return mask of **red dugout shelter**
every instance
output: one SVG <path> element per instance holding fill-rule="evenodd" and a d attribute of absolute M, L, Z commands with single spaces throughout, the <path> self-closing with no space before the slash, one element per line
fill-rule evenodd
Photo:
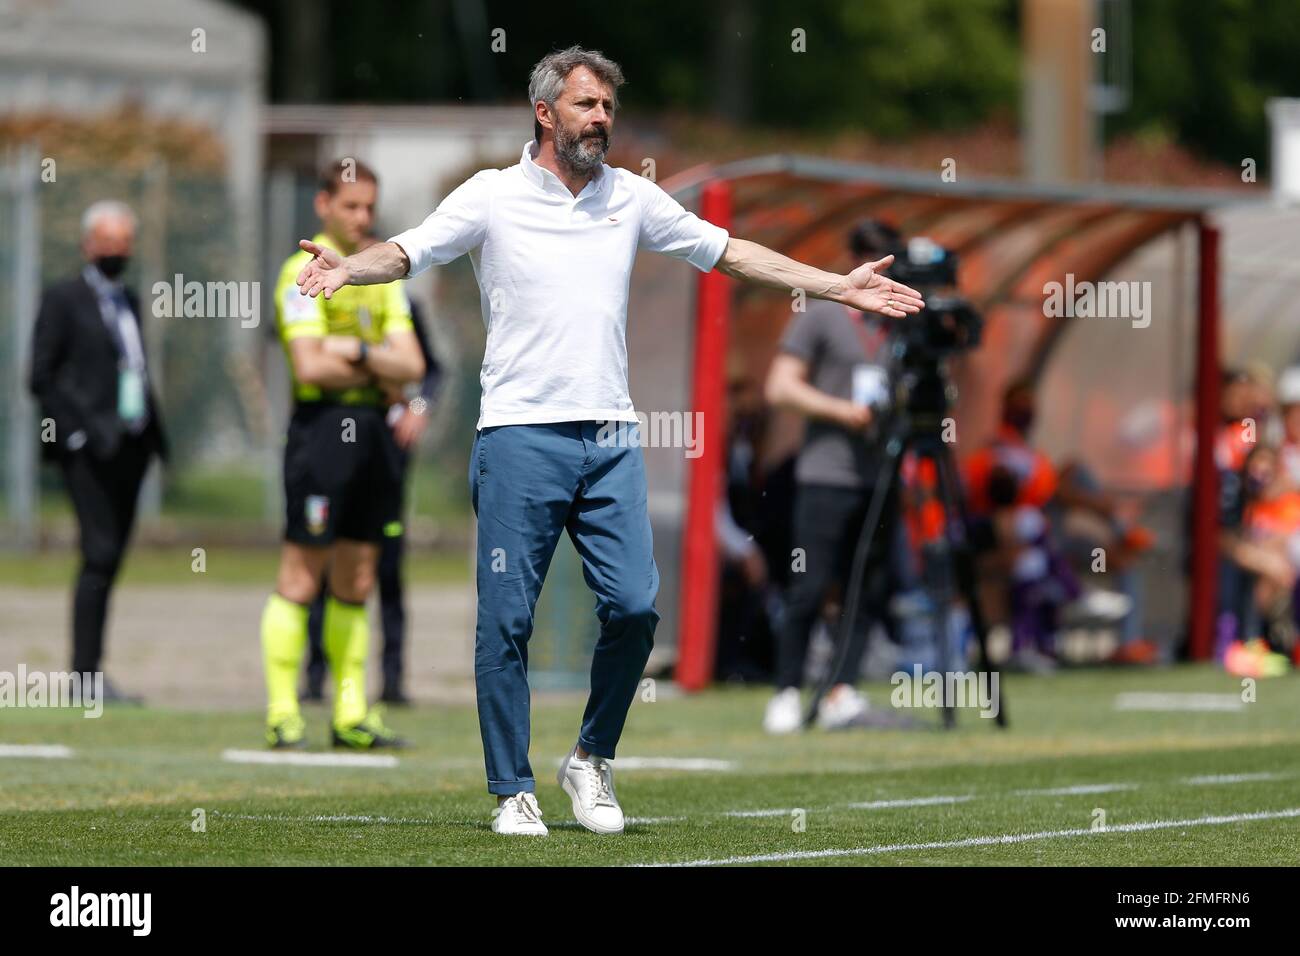
<path fill-rule="evenodd" d="M 953 366 L 961 451 L 977 449 L 996 424 L 1003 387 L 1015 378 L 1041 373 L 1073 319 L 1048 317 L 1043 306 L 1046 283 L 1100 281 L 1155 240 L 1176 235 L 1190 267 L 1170 282 L 1156 311 L 1158 322 L 1171 323 L 1171 341 L 1194 335 L 1191 415 L 1197 440 L 1190 468 L 1193 500 L 1189 603 L 1190 651 L 1196 659 L 1209 656 L 1215 596 L 1216 482 L 1211 439 L 1219 405 L 1219 233 L 1207 218 L 1214 207 L 1243 202 L 1239 193 L 1090 186 L 1043 186 L 993 180 L 942 182 L 938 176 L 797 156 L 771 156 L 687 171 L 661 184 L 684 204 L 732 232 L 808 262 L 847 268 L 844 239 L 852 225 L 866 217 L 884 219 L 908 236 L 925 235 L 960 254 L 960 291 L 985 313 L 984 343 Z M 666 468 L 649 458 L 652 510 L 661 547 L 680 550 L 679 575 L 664 575 L 664 617 L 677 616 L 677 681 L 688 690 L 706 687 L 713 674 L 718 579 L 713 517 L 725 454 L 724 407 L 728 363 L 739 361 L 760 375 L 765 372 L 790 311 L 789 298 L 763 290 L 739 289 L 719 272 L 700 276 L 694 302 L 654 263 L 639 268 L 632 287 L 639 315 L 660 317 L 629 326 L 634 395 L 640 408 L 665 408 L 668 395 L 690 395 L 688 408 L 703 415 L 698 455 Z M 1146 481 L 1166 486 L 1190 477 L 1171 452 L 1144 465 Z M 688 342 L 664 333 L 682 326 L 675 315 L 694 315 Z M 1135 340 L 1117 323 L 1113 347 L 1120 352 Z M 686 490 L 684 506 L 673 506 L 674 487 Z M 657 371 L 648 381 L 636 373 L 647 365 Z M 1169 395 L 1169 406 L 1182 406 L 1182 395 Z"/>

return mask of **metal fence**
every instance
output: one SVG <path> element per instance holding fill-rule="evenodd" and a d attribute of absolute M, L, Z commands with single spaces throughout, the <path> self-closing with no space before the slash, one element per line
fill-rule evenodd
<path fill-rule="evenodd" d="M 28 148 L 0 155 L 0 219 L 10 226 L 0 232 L 0 359 L 7 399 L 0 408 L 0 442 L 5 464 L 0 525 L 0 548 L 72 545 L 75 532 L 57 470 L 40 462 L 39 413 L 27 391 L 30 338 L 43 286 L 74 274 L 81 267 L 80 218 L 86 207 L 100 198 L 118 198 L 130 204 L 139 217 L 136 251 L 125 281 L 139 292 L 147 351 L 173 453 L 166 469 L 152 470 L 141 503 L 140 542 L 173 540 L 197 522 L 207 522 L 233 543 L 274 544 L 281 523 L 281 456 L 289 406 L 289 383 L 284 358 L 275 335 L 273 291 L 278 270 L 299 239 L 317 231 L 311 202 L 317 184 L 307 170 L 271 170 L 265 182 L 257 251 L 232 248 L 238 234 L 225 180 L 218 174 L 181 173 L 162 164 L 140 171 L 59 166 L 55 182 L 42 182 L 39 150 Z M 479 404 L 478 373 L 483 333 L 477 285 L 467 259 L 441 270 L 436 297 L 427 302 L 427 321 L 444 367 L 444 389 L 412 475 L 415 483 L 436 471 L 447 480 L 430 484 L 444 500 L 408 496 L 408 527 L 421 525 L 414 510 L 436 510 L 451 517 L 433 536 L 444 546 L 464 544 L 469 495 L 463 479 Z M 572 545 L 561 541 L 535 619 L 532 678 L 538 687 L 585 687 L 590 650 L 599 634 L 591 596 Z M 230 314 L 190 316 L 172 314 L 178 285 L 231 282 L 259 281 L 260 315 L 255 327 Z M 656 514 L 656 535 L 661 568 L 676 565 L 677 528 Z M 190 510 L 177 513 L 178 488 L 197 478 L 227 489 L 189 502 Z M 677 578 L 665 572 L 663 637 L 671 644 Z M 239 483 L 244 523 L 221 511 L 233 483 Z M 254 275 L 241 275 L 242 263 L 256 263 Z M 415 534 L 414 543 L 427 543 L 431 535 Z"/>
<path fill-rule="evenodd" d="M 174 454 L 171 476 L 211 461 L 239 461 L 253 447 L 229 361 L 235 342 L 230 326 L 238 317 L 166 315 L 175 299 L 170 291 L 177 282 L 228 282 L 235 277 L 234 223 L 225 180 L 215 175 L 174 172 L 161 162 L 141 171 L 45 164 L 34 147 L 11 150 L 3 159 L 4 174 L 0 183 L 0 218 L 12 225 L 0 234 L 0 368 L 4 369 L 8 400 L 0 411 L 0 444 L 5 456 L 4 510 L 7 541 L 28 547 L 42 540 L 41 492 L 57 486 L 57 477 L 40 469 L 38 411 L 27 391 L 30 339 L 43 287 L 74 274 L 81 266 L 80 217 L 95 200 L 114 197 L 128 203 L 140 218 L 136 250 L 125 281 L 140 294 L 143 327 L 151 368 Z M 156 473 L 150 475 L 142 505 L 146 518 L 159 512 L 163 479 Z"/>

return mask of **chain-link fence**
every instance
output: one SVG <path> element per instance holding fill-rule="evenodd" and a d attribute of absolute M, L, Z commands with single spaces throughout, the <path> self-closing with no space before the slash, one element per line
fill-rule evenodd
<path fill-rule="evenodd" d="M 76 274 L 82 266 L 80 222 L 84 210 L 98 199 L 115 198 L 130 204 L 139 219 L 136 247 L 124 281 L 138 292 L 151 375 L 173 450 L 173 461 L 165 476 L 152 475 L 143 503 L 145 519 L 159 515 L 164 496 L 200 467 L 224 467 L 246 460 L 252 449 L 245 410 L 229 367 L 239 315 L 209 313 L 192 295 L 195 288 L 228 283 L 236 276 L 235 231 L 226 182 L 219 174 L 176 170 L 161 161 L 141 170 L 61 163 L 41 158 L 34 146 L 9 151 L 0 199 L 5 221 L 15 224 L 0 237 L 0 358 L 10 393 L 0 421 L 0 443 L 9 466 L 5 484 L 5 520 L 17 540 L 33 545 L 60 522 L 41 522 L 41 516 L 57 519 L 61 509 L 57 474 L 40 470 L 35 408 L 26 391 L 30 357 L 30 337 L 43 287 Z"/>
<path fill-rule="evenodd" d="M 41 150 L 28 146 L 1 154 L 0 215 L 14 226 L 0 234 L 0 360 L 7 392 L 0 413 L 0 443 L 6 464 L 0 506 L 5 541 L 20 546 L 72 542 L 75 528 L 57 469 L 40 464 L 39 412 L 27 391 L 31 333 L 43 288 L 81 269 L 80 218 L 93 201 L 112 197 L 129 203 L 139 218 L 136 248 L 124 281 L 139 293 L 146 346 L 172 453 L 167 468 L 152 471 L 141 500 L 141 540 L 170 540 L 197 527 L 229 543 L 273 543 L 281 525 L 280 459 L 289 406 L 288 374 L 275 332 L 273 290 L 278 271 L 300 239 L 319 230 L 311 202 L 317 186 L 311 171 L 274 171 L 264 184 L 259 259 L 236 247 L 237 229 L 225 179 L 219 173 L 178 170 L 161 161 L 140 170 L 58 164 L 51 181 L 43 181 Z M 476 291 L 453 320 L 442 303 L 427 318 L 444 371 L 444 390 L 418 454 L 421 466 L 413 470 L 409 500 L 416 540 L 454 545 L 465 540 L 467 507 L 459 485 L 477 404 L 477 376 L 461 362 L 475 362 L 475 328 L 479 321 Z M 258 263 L 255 274 L 243 275 L 250 261 Z"/>
<path fill-rule="evenodd" d="M 281 525 L 281 458 L 290 400 L 287 368 L 275 332 L 273 291 L 278 271 L 300 238 L 319 231 L 312 203 L 317 181 L 310 169 L 274 169 L 265 177 L 256 255 L 235 247 L 239 231 L 221 172 L 194 172 L 160 161 L 138 170 L 59 163 L 54 181 L 42 182 L 41 150 L 31 147 L 0 155 L 5 171 L 0 188 L 0 215 L 14 227 L 0 232 L 0 363 L 8 392 L 0 414 L 0 448 L 4 448 L 3 540 L 12 546 L 71 546 L 76 527 L 57 468 L 40 463 L 39 411 L 27 392 L 30 339 L 42 288 L 81 269 L 80 218 L 95 200 L 114 197 L 131 205 L 139 219 L 136 247 L 125 281 L 138 292 L 151 373 L 173 452 L 168 466 L 152 471 L 142 498 L 139 545 L 175 542 L 201 531 L 205 543 L 275 545 Z M 467 258 L 440 270 L 434 295 L 412 282 L 413 298 L 424 300 L 426 324 L 444 370 L 444 386 L 408 481 L 408 525 L 413 544 L 467 549 L 472 528 L 465 474 L 479 403 L 478 367 L 484 336 L 477 283 Z M 537 614 L 532 677 L 539 687 L 585 687 L 587 663 L 598 633 L 591 595 L 571 544 L 561 542 Z M 228 307 L 213 313 L 192 289 L 258 282 L 256 322 Z M 676 565 L 677 528 L 657 514 L 656 535 L 661 568 Z M 670 620 L 675 609 L 675 575 L 666 574 L 662 607 Z"/>

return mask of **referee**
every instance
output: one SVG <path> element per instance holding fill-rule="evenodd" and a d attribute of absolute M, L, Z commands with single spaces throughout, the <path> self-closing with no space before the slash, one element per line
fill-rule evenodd
<path fill-rule="evenodd" d="M 380 699 L 385 705 L 406 706 L 411 703 L 403 688 L 406 627 L 403 574 L 405 547 L 405 528 L 401 519 L 386 523 L 378 561 L 377 576 L 382 634 L 382 688 Z M 396 457 L 401 483 L 395 490 L 398 497 L 394 507 L 399 515 L 405 514 L 405 483 L 415 449 L 428 424 L 430 410 L 438 395 L 442 380 L 441 366 L 433 352 L 428 333 L 416 301 L 409 301 L 410 316 L 426 369 L 418 394 L 408 401 L 404 395 L 395 396 L 386 414 L 390 427 L 384 434 L 387 451 Z M 311 607 L 309 615 L 309 653 L 305 699 L 315 701 L 322 700 L 326 666 L 322 633 L 325 599 L 323 590 Z M 368 237 L 361 248 L 376 241 Z"/>
<path fill-rule="evenodd" d="M 545 835 L 528 754 L 530 725 L 527 650 L 535 605 L 560 534 L 568 532 L 583 562 L 585 578 L 596 595 L 600 634 L 592 660 L 590 694 L 576 743 L 560 767 L 559 780 L 581 825 L 598 833 L 622 833 L 625 818 L 614 791 L 610 764 L 653 641 L 658 573 L 653 559 L 645 474 L 627 382 L 626 315 L 630 274 L 637 251 L 642 248 L 683 259 L 704 272 L 716 267 L 730 276 L 898 317 L 920 310 L 919 294 L 879 274 L 889 257 L 842 275 L 817 270 L 727 233 L 688 212 L 646 177 L 605 165 L 622 74 L 620 66 L 598 53 L 574 47 L 545 56 L 533 69 L 529 87 L 535 134 L 512 168 L 483 170 L 453 191 L 421 225 L 351 257 L 315 241 L 299 243 L 312 257 L 297 278 L 303 294 L 330 298 L 358 285 L 389 282 L 469 254 L 474 264 L 487 333 L 480 418 L 470 466 L 471 493 L 478 519 L 476 682 L 489 791 L 499 799 L 492 830 L 502 834 Z M 610 422 L 623 424 L 625 440 L 605 441 Z"/>
<path fill-rule="evenodd" d="M 261 635 L 268 692 L 267 741 L 273 748 L 305 746 L 305 726 L 299 710 L 297 682 L 307 644 L 309 607 L 326 581 L 322 644 L 335 682 L 331 734 L 334 745 L 362 750 L 400 745 L 401 741 L 384 725 L 379 709 L 368 710 L 365 695 L 369 632 L 365 603 L 373 585 L 384 528 L 400 519 L 402 469 L 388 437 L 385 410 L 391 394 L 424 375 L 425 366 L 411 322 L 408 302 L 400 283 L 350 289 L 328 300 L 302 297 L 293 280 L 312 257 L 302 251 L 285 261 L 276 289 L 277 327 L 293 377 L 294 408 L 285 445 L 284 472 L 286 524 L 276 588 L 262 614 Z M 355 160 L 338 160 L 324 170 L 313 206 L 324 228 L 310 244 L 333 255 L 355 252 L 373 224 L 378 181 L 372 170 Z"/>

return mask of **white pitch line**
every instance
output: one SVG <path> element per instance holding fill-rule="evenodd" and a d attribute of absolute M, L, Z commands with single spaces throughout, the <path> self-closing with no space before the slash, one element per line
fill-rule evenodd
<path fill-rule="evenodd" d="M 278 813 L 226 813 L 213 809 L 213 816 L 225 819 L 242 819 L 262 823 L 375 823 L 379 825 L 420 826 L 430 826 L 448 821 L 430 818 L 408 817 L 375 817 L 367 813 L 319 813 L 306 817 L 293 817 Z M 687 817 L 628 817 L 627 822 L 635 826 L 655 826 L 661 823 L 684 823 Z M 582 826 L 577 821 L 550 822 L 551 829 Z"/>
<path fill-rule="evenodd" d="M 1182 783 L 1193 786 L 1231 784 L 1255 781 L 1273 781 L 1283 779 L 1286 775 L 1270 772 L 1259 772 L 1257 773 L 1225 774 L 1221 775 L 1204 775 L 1185 778 Z"/>
<path fill-rule="evenodd" d="M 920 797 L 837 804 L 822 808 L 830 811 L 846 809 L 869 810 L 952 804 L 964 802 L 975 799 L 974 795 L 937 795 Z M 771 808 L 764 809 L 724 811 L 723 816 L 735 818 L 761 818 L 786 816 L 800 808 Z"/>
<path fill-rule="evenodd" d="M 1137 789 L 1138 784 L 1128 783 L 1101 784 L 1079 785 L 1040 789 L 1025 789 L 1013 791 L 1016 796 L 1062 796 L 1096 794 L 1130 790 Z"/>
<path fill-rule="evenodd" d="M 1109 826 L 1099 830 L 1084 828 L 1017 834 L 1004 834 L 934 842 L 893 844 L 864 847 L 810 851 L 792 851 L 723 858 L 640 864 L 651 867 L 697 867 L 851 857 L 905 852 L 1017 844 L 1042 840 L 1097 836 L 1106 834 L 1144 832 L 1170 828 L 1218 825 L 1300 817 L 1300 807 L 1285 810 L 1248 813 L 1177 820 L 1161 820 Z"/>
<path fill-rule="evenodd" d="M 342 814 L 302 816 L 235 814 L 213 811 L 217 815 L 230 819 L 309 823 L 349 822 L 354 823 L 408 825 L 433 825 L 443 821 L 433 819 L 401 818 L 368 815 Z M 979 794 L 938 795 L 836 804 L 820 808 L 818 812 L 848 809 L 870 810 L 957 804 L 979 799 Z M 1136 783 L 1107 783 L 1078 785 L 1053 788 L 1015 790 L 1010 793 L 1020 796 L 1051 796 L 1086 795 L 1139 789 Z M 1295 774 L 1263 773 L 1216 775 L 1182 778 L 1179 782 L 1185 785 L 1232 784 L 1243 782 L 1287 779 Z M 728 818 L 747 819 L 786 817 L 799 808 L 766 808 L 762 809 L 723 811 L 720 815 Z M 628 817 L 626 823 L 648 826 L 687 822 L 692 817 L 683 816 Z M 575 821 L 563 821 L 550 824 L 551 828 L 579 827 Z M 984 797 L 1002 795 L 995 792 Z M 249 751 L 259 755 L 262 751 Z"/>
<path fill-rule="evenodd" d="M 613 770 L 675 770 L 698 771 L 733 771 L 736 765 L 734 761 L 706 758 L 621 757 L 611 761 Z"/>
<path fill-rule="evenodd" d="M 222 754 L 222 759 L 229 762 L 240 763 L 306 766 L 360 767 L 371 768 L 392 768 L 400 765 L 397 757 L 389 755 L 342 754 L 317 754 L 313 753 L 258 751 L 226 749 Z"/>
<path fill-rule="evenodd" d="M 666 824 L 686 822 L 689 818 L 685 816 L 638 817 L 625 817 L 625 823 L 629 825 L 648 826 L 654 826 Z M 569 829 L 582 830 L 586 828 L 575 819 L 544 821 L 549 829 Z"/>
<path fill-rule="evenodd" d="M 920 797 L 836 804 L 820 808 L 818 812 L 841 810 L 845 809 L 868 810 L 952 804 L 975 800 L 975 795 L 937 795 Z M 733 818 L 765 818 L 786 816 L 801 808 L 771 808 L 764 809 L 724 811 L 722 815 Z"/>
<path fill-rule="evenodd" d="M 12 744 L 0 744 L 0 758 L 24 758 L 57 759 L 69 758 L 74 754 L 70 747 L 62 745 L 34 745 Z"/>
<path fill-rule="evenodd" d="M 228 813 L 220 811 L 213 811 L 214 815 L 222 818 L 262 822 L 327 823 L 339 822 L 375 824 L 428 825 L 440 822 L 432 819 L 394 818 L 382 816 L 343 814 L 328 814 L 303 816 L 247 814 Z"/>
<path fill-rule="evenodd" d="M 975 794 L 959 795 L 936 795 L 835 804 L 822 809 L 831 811 L 845 809 L 869 810 L 948 805 L 971 801 L 980 798 Z M 1064 788 L 1053 790 L 1039 790 L 1013 791 L 1019 795 L 1048 795 L 1072 793 L 1087 793 L 1136 788 L 1134 784 L 1105 784 L 1101 785 Z M 794 807 L 765 809 L 727 811 L 722 815 L 735 818 L 759 818 L 785 816 L 793 812 Z"/>
<path fill-rule="evenodd" d="M 1165 711 L 1178 712 L 1191 711 L 1214 712 L 1239 712 L 1245 709 L 1245 702 L 1236 694 L 1132 692 L 1116 695 L 1113 706 L 1116 711 Z"/>
<path fill-rule="evenodd" d="M 665 816 L 663 817 L 627 817 L 625 823 L 639 825 L 657 825 L 671 823 L 684 822 L 689 818 L 684 816 Z"/>
<path fill-rule="evenodd" d="M 851 809 L 884 809 L 906 807 L 940 805 L 961 803 L 975 799 L 974 795 L 938 795 L 934 796 L 851 803 L 844 805 Z"/>
<path fill-rule="evenodd" d="M 1003 795 L 999 793 L 989 794 L 939 795 L 835 804 L 821 809 L 831 811 L 844 809 L 869 810 L 957 804 L 978 799 Z M 1088 784 L 1039 789 L 1024 789 L 1011 791 L 1012 795 L 1029 797 L 1036 796 L 1057 796 L 1086 795 L 1135 790 L 1140 786 L 1134 783 L 1105 783 L 1101 784 Z M 761 809 L 725 811 L 724 816 L 736 818 L 758 818 L 788 816 L 795 808 Z M 1226 778 L 1200 779 L 1193 778 L 1181 781 L 1185 783 L 1203 782 L 1233 783 L 1239 780 Z M 1239 775 L 1239 779 L 1272 779 L 1277 775 Z"/>

